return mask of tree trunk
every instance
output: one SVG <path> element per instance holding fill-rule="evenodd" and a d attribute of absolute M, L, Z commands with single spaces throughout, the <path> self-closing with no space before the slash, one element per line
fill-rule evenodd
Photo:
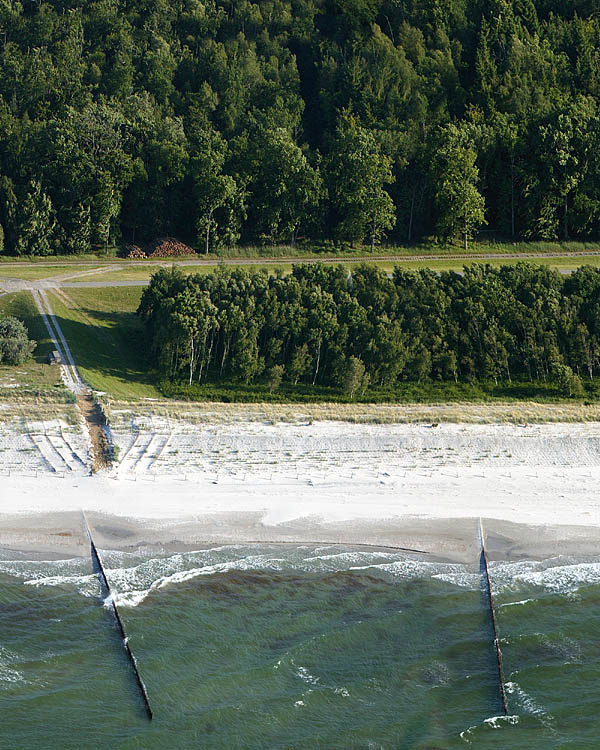
<path fill-rule="evenodd" d="M 208 372 L 210 366 L 210 362 L 212 357 L 212 352 L 214 340 L 214 326 L 211 330 L 211 336 L 207 355 L 205 361 L 206 371 Z M 202 370 L 198 379 L 199 383 L 202 372 Z"/>
<path fill-rule="evenodd" d="M 568 213 L 568 197 L 569 196 L 565 195 L 564 202 L 564 237 L 565 241 L 567 241 L 569 237 L 568 232 L 568 223 L 567 219 Z"/>
<path fill-rule="evenodd" d="M 322 341 L 320 338 L 318 348 L 316 366 L 312 384 L 314 386 L 316 383 L 317 376 L 319 371 L 320 360 L 321 348 Z"/>
<path fill-rule="evenodd" d="M 412 232 L 414 212 L 415 201 L 416 195 L 416 185 L 413 184 L 413 189 L 412 193 L 410 210 L 409 217 L 408 231 L 408 235 L 407 239 L 409 243 L 412 241 Z"/>
<path fill-rule="evenodd" d="M 511 150 L 511 235 L 514 239 L 515 233 L 515 217 L 514 194 L 514 154 Z"/>
<path fill-rule="evenodd" d="M 230 340 L 231 336 L 229 336 L 225 342 L 225 336 L 224 339 L 223 352 L 220 370 L 220 376 L 222 376 L 223 371 L 225 362 L 228 352 L 230 344 Z"/>
<path fill-rule="evenodd" d="M 193 374 L 194 354 L 194 342 L 193 335 L 190 340 L 191 348 L 190 354 L 189 377 L 189 385 L 193 384 L 192 383 Z"/>

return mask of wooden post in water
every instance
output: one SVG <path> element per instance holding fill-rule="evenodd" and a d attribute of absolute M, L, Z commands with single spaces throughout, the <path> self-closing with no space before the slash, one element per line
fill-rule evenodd
<path fill-rule="evenodd" d="M 131 665 L 144 705 L 149 720 L 153 720 L 153 712 L 149 702 L 149 698 L 146 687 L 141 677 L 135 657 L 129 645 L 128 640 L 124 626 L 112 594 L 110 586 L 106 576 L 102 562 L 92 537 L 84 512 L 82 510 L 82 516 L 87 535 L 90 542 L 92 560 L 95 571 L 99 578 L 105 596 L 103 598 L 109 602 L 119 631 L 122 639 L 123 645 Z"/>
<path fill-rule="evenodd" d="M 494 646 L 498 671 L 499 688 L 504 715 L 508 715 L 507 701 L 504 682 L 502 658 L 502 654 L 500 649 L 493 597 L 489 574 L 488 563 L 481 520 L 479 518 L 479 529 L 481 550 L 480 559 L 480 566 L 484 575 L 485 584 L 494 639 Z"/>

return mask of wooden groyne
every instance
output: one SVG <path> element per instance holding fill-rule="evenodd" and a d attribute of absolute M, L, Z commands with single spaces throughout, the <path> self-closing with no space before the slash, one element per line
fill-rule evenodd
<path fill-rule="evenodd" d="M 94 542 L 84 513 L 82 512 L 83 521 L 90 544 L 93 567 L 99 578 L 104 600 L 109 603 L 111 609 L 121 636 L 124 649 L 130 662 L 142 699 L 149 720 L 153 720 L 153 712 L 150 703 L 146 687 L 140 674 L 136 659 L 129 645 L 124 625 L 113 597 L 111 589 L 101 559 Z"/>
<path fill-rule="evenodd" d="M 502 655 L 499 643 L 498 633 L 492 589 L 489 574 L 487 555 L 486 551 L 482 524 L 480 518 L 479 523 L 479 529 L 481 550 L 480 559 L 480 566 L 484 579 L 494 640 L 494 648 L 496 657 L 498 673 L 499 689 L 504 715 L 508 715 L 508 710 L 503 671 Z"/>

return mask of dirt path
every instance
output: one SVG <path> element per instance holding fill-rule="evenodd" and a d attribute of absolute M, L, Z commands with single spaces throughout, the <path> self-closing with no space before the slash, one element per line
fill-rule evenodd
<path fill-rule="evenodd" d="M 501 260 L 522 260 L 593 257 L 600 255 L 600 250 L 586 250 L 542 253 L 538 252 L 442 254 L 410 254 L 388 255 L 379 253 L 353 256 L 325 255 L 317 257 L 287 256 L 278 257 L 228 258 L 163 259 L 157 260 L 96 262 L 92 261 L 78 263 L 83 269 L 35 280 L 5 277 L 0 279 L 0 288 L 5 292 L 40 289 L 52 289 L 63 286 L 78 287 L 123 286 L 145 286 L 148 280 L 82 282 L 72 281 L 83 276 L 96 275 L 114 271 L 122 271 L 134 268 L 146 268 L 153 271 L 161 267 L 169 268 L 174 264 L 191 267 L 231 265 L 235 266 L 256 265 L 262 266 L 295 263 L 320 264 L 387 262 L 399 265 L 414 262 L 440 261 L 468 263 Z M 9 263 L 2 263 L 2 267 L 23 267 L 23 263 Z M 63 264 L 59 262 L 49 262 L 44 265 L 59 269 Z M 561 273 L 570 273 L 569 269 L 561 269 Z"/>
<path fill-rule="evenodd" d="M 73 392 L 89 433 L 91 444 L 91 452 L 92 472 L 111 466 L 111 452 L 106 430 L 106 418 L 100 404 L 95 401 L 90 388 L 81 377 L 61 328 L 53 312 L 48 296 L 43 289 L 32 289 L 33 300 L 45 324 L 51 339 L 62 360 L 62 372 L 65 385 Z"/>
<path fill-rule="evenodd" d="M 106 418 L 99 403 L 95 402 L 91 393 L 77 394 L 77 404 L 85 420 L 89 433 L 92 446 L 92 472 L 96 472 L 104 468 L 109 468 L 111 465 L 111 452 L 105 429 L 106 423 Z"/>

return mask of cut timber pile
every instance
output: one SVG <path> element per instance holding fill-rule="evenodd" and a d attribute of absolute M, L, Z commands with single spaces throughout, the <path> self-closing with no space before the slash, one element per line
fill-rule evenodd
<path fill-rule="evenodd" d="M 131 245 L 127 247 L 128 252 L 126 257 L 130 259 L 145 259 L 147 256 L 145 252 L 137 245 Z"/>
<path fill-rule="evenodd" d="M 156 239 L 150 244 L 148 252 L 148 257 L 152 258 L 175 257 L 193 255 L 197 254 L 192 248 L 173 238 L 166 237 Z"/>

